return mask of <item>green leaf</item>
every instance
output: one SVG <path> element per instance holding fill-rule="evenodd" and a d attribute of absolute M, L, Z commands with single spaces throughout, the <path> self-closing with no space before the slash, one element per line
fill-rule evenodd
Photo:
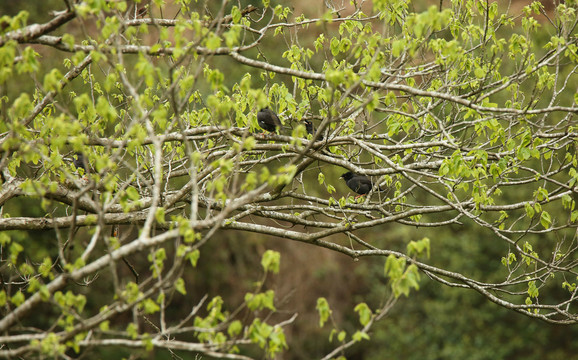
<path fill-rule="evenodd" d="M 392 254 L 388 256 L 385 264 L 384 271 L 385 276 L 393 279 L 391 280 L 397 280 L 402 276 L 405 266 L 406 262 L 404 258 L 398 258 Z"/>
<path fill-rule="evenodd" d="M 0 307 L 4 307 L 6 304 L 7 300 L 7 296 L 5 290 L 0 290 Z"/>
<path fill-rule="evenodd" d="M 228 327 L 227 332 L 228 333 L 230 337 L 234 337 L 240 334 L 243 328 L 242 322 L 238 320 L 234 320 Z"/>
<path fill-rule="evenodd" d="M 126 193 L 131 200 L 135 201 L 139 199 L 139 197 L 140 197 L 137 189 L 131 186 L 130 186 L 126 189 Z"/>
<path fill-rule="evenodd" d="M 50 292 L 47 286 L 45 285 L 41 285 L 38 291 L 43 302 L 44 301 L 49 301 L 50 299 Z"/>
<path fill-rule="evenodd" d="M 154 348 L 154 343 L 153 345 L 152 339 L 150 335 L 145 333 L 142 337 L 142 341 L 144 345 L 144 347 L 147 352 L 151 352 Z"/>
<path fill-rule="evenodd" d="M 265 308 L 274 311 L 276 310 L 274 304 L 274 296 L 275 294 L 273 290 L 269 290 L 264 293 L 252 294 L 254 293 L 247 293 L 245 296 L 245 302 L 251 311 L 255 311 L 265 309 Z"/>
<path fill-rule="evenodd" d="M 539 291 L 537 287 L 536 286 L 536 282 L 534 281 L 530 281 L 528 284 L 528 295 L 533 298 L 537 298 L 539 295 Z"/>
<path fill-rule="evenodd" d="M 231 10 L 231 16 L 234 24 L 238 24 L 241 19 L 242 14 L 241 13 L 240 9 L 236 6 L 233 6 Z"/>
<path fill-rule="evenodd" d="M 63 77 L 62 73 L 58 70 L 56 69 L 52 69 L 49 73 L 45 75 L 44 79 L 43 86 L 46 91 L 59 91 L 61 87 L 60 82 Z"/>
<path fill-rule="evenodd" d="M 571 293 L 575 291 L 576 287 L 576 283 L 574 283 L 570 284 L 569 282 L 565 281 L 562 284 L 562 289 L 567 288 L 567 290 Z M 0 302 L 0 307 L 1 305 L 1 300 Z"/>
<path fill-rule="evenodd" d="M 571 196 L 567 194 L 564 194 L 562 197 L 562 203 L 564 208 L 567 209 L 574 210 L 575 206 L 575 203 Z M 0 242 L 1 244 L 1 240 Z"/>
<path fill-rule="evenodd" d="M 4 247 L 5 246 L 11 241 L 11 237 L 5 232 L 0 232 L 0 246 Z"/>
<path fill-rule="evenodd" d="M 38 271 L 43 277 L 48 278 L 52 280 L 54 277 L 51 270 L 52 270 L 52 262 L 50 257 L 46 257 L 42 260 L 44 261 L 39 265 L 38 270 Z"/>
<path fill-rule="evenodd" d="M 327 70 L 325 74 L 326 80 L 332 84 L 332 85 L 336 87 L 343 83 L 345 80 L 345 76 L 343 71 L 337 70 Z"/>
<path fill-rule="evenodd" d="M 531 152 L 529 148 L 525 147 L 522 147 L 518 149 L 517 156 L 519 160 L 528 160 L 531 156 Z"/>
<path fill-rule="evenodd" d="M 182 277 L 180 277 L 176 280 L 175 285 L 175 289 L 180 293 L 185 296 L 187 292 L 186 291 L 185 283 Z"/>
<path fill-rule="evenodd" d="M 551 217 L 549 213 L 545 211 L 542 211 L 540 218 L 541 225 L 546 229 L 550 228 L 552 223 L 552 221 Z"/>
<path fill-rule="evenodd" d="M 18 291 L 11 299 L 11 303 L 15 305 L 15 306 L 19 306 L 24 302 L 25 298 L 24 294 L 20 291 Z"/>
<path fill-rule="evenodd" d="M 166 222 L 165 215 L 165 209 L 161 207 L 160 207 L 156 209 L 155 216 L 156 221 L 160 224 L 164 224 Z"/>
<path fill-rule="evenodd" d="M 324 323 L 328 320 L 331 315 L 332 311 L 329 306 L 328 301 L 323 297 L 321 297 L 317 299 L 316 311 L 317 310 L 318 311 L 320 319 L 319 324 L 320 327 L 323 327 Z"/>
<path fill-rule="evenodd" d="M 507 257 L 502 257 L 501 261 L 504 266 L 506 266 L 510 265 L 514 262 L 517 261 L 516 255 L 513 253 L 509 253 Z"/>
<path fill-rule="evenodd" d="M 205 46 L 210 50 L 214 50 L 220 47 L 222 39 L 217 35 L 212 32 L 208 34 L 208 35 L 205 42 Z"/>
<path fill-rule="evenodd" d="M 9 247 L 9 249 L 10 259 L 13 264 L 16 264 L 17 262 L 18 255 L 24 250 L 23 246 L 16 242 L 12 242 Z"/>
<path fill-rule="evenodd" d="M 423 255 L 421 254 L 425 252 L 428 259 L 430 256 L 430 242 L 429 238 L 426 237 L 421 240 L 417 241 L 411 241 L 407 246 L 408 255 L 411 256 L 415 255 L 418 256 Z"/>
<path fill-rule="evenodd" d="M 196 267 L 198 260 L 200 257 L 200 251 L 197 249 L 194 250 L 188 254 L 186 258 L 188 259 L 193 267 Z"/>
<path fill-rule="evenodd" d="M 372 312 L 368 305 L 365 303 L 359 303 L 353 310 L 359 314 L 359 320 L 361 324 L 361 325 L 366 326 L 369 322 L 370 321 L 372 316 Z"/>
<path fill-rule="evenodd" d="M 56 358 L 63 354 L 66 350 L 66 346 L 60 343 L 61 337 L 53 333 L 48 333 L 41 341 L 35 340 L 32 341 L 33 346 L 38 347 L 39 345 L 41 353 L 48 355 L 48 356 Z"/>
<path fill-rule="evenodd" d="M 401 40 L 396 40 L 392 42 L 392 49 L 391 51 L 393 56 L 398 58 L 405 49 L 407 44 L 405 39 L 399 39 Z"/>
<path fill-rule="evenodd" d="M 109 331 L 110 320 L 105 320 L 99 324 L 99 329 L 104 332 Z"/>
<path fill-rule="evenodd" d="M 133 339 L 136 339 L 138 336 L 138 330 L 137 326 L 133 323 L 132 322 L 128 324 L 126 330 L 127 334 Z"/>
<path fill-rule="evenodd" d="M 368 334 L 366 332 L 362 331 L 357 331 L 352 335 L 352 339 L 356 342 L 359 342 L 363 340 L 370 340 L 370 338 Z"/>
<path fill-rule="evenodd" d="M 280 326 L 275 326 L 269 338 L 269 342 L 268 346 L 267 353 L 273 358 L 275 354 L 279 353 L 288 348 L 283 330 Z"/>
<path fill-rule="evenodd" d="M 533 218 L 535 213 L 534 209 L 530 203 L 528 202 L 524 204 L 527 216 L 530 218 Z"/>
<path fill-rule="evenodd" d="M 263 255 L 262 257 L 261 264 L 265 272 L 269 272 L 269 271 L 275 274 L 279 273 L 280 261 L 280 253 L 276 251 L 271 250 L 267 250 Z"/>
<path fill-rule="evenodd" d="M 533 196 L 539 201 L 547 200 L 549 199 L 547 190 L 541 187 L 540 187 L 534 192 Z"/>
<path fill-rule="evenodd" d="M 152 314 L 158 312 L 160 309 L 159 305 L 154 301 L 151 299 L 145 299 L 142 303 L 144 310 L 146 314 Z"/>

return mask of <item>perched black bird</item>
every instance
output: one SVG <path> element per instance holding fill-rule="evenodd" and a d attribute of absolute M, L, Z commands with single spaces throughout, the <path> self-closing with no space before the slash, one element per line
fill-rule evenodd
<path fill-rule="evenodd" d="M 82 153 L 77 153 L 76 152 L 75 157 L 73 160 L 73 165 L 78 169 L 83 169 L 85 172 L 85 174 L 87 170 L 86 168 L 84 156 Z"/>
<path fill-rule="evenodd" d="M 282 124 L 280 120 L 275 112 L 267 108 L 262 108 L 257 114 L 257 118 L 259 126 L 263 129 L 270 132 L 276 132 L 282 128 Z"/>
<path fill-rule="evenodd" d="M 371 180 L 367 177 L 363 175 L 355 174 L 351 172 L 346 172 L 339 177 L 344 179 L 348 187 L 355 192 L 360 195 L 364 195 L 370 192 L 374 186 Z M 378 188 L 377 191 L 383 191 L 383 189 Z"/>
<path fill-rule="evenodd" d="M 306 128 L 307 133 L 313 136 L 315 136 L 316 129 L 314 127 L 311 121 L 307 120 L 303 120 L 304 123 Z M 318 135 L 320 136 L 316 139 L 318 140 L 322 140 L 324 139 L 323 135 Z"/>
<path fill-rule="evenodd" d="M 304 120 L 305 127 L 308 134 L 313 135 L 315 134 L 315 130 L 311 121 L 307 120 Z"/>

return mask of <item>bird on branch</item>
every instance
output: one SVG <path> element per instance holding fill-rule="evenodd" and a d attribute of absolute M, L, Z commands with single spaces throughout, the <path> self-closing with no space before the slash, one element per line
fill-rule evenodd
<path fill-rule="evenodd" d="M 316 129 L 315 128 L 310 120 L 303 120 L 303 122 L 305 125 L 307 133 L 313 136 L 315 136 Z M 317 141 L 323 140 L 324 138 L 324 137 L 321 133 L 317 139 Z"/>
<path fill-rule="evenodd" d="M 276 113 L 268 108 L 262 108 L 257 114 L 257 120 L 260 127 L 265 130 L 269 132 L 278 132 L 282 128 L 282 124 L 279 118 Z"/>
<path fill-rule="evenodd" d="M 87 173 L 87 164 L 84 157 L 83 153 L 75 153 L 75 157 L 73 159 L 73 164 L 75 168 L 79 169 L 83 169 L 85 174 Z"/>
<path fill-rule="evenodd" d="M 308 120 L 303 120 L 307 133 L 313 136 L 315 133 L 315 128 L 313 126 L 312 122 Z"/>
<path fill-rule="evenodd" d="M 360 195 L 355 198 L 368 194 L 374 187 L 373 182 L 367 177 L 363 175 L 356 174 L 352 172 L 348 171 L 340 176 L 340 178 L 344 179 L 348 187 L 353 191 Z M 375 191 L 386 191 L 386 189 L 376 188 Z"/>

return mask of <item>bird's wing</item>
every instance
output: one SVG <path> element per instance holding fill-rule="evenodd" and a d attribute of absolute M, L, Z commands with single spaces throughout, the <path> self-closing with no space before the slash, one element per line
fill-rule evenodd
<path fill-rule="evenodd" d="M 273 112 L 272 111 L 272 115 L 271 113 L 274 122 L 276 126 L 281 127 L 282 127 L 282 124 L 277 114 Z"/>
<path fill-rule="evenodd" d="M 372 181 L 368 178 L 364 176 L 359 176 L 355 177 L 358 182 L 359 180 L 360 184 L 362 184 L 368 186 L 371 188 L 373 185 Z"/>

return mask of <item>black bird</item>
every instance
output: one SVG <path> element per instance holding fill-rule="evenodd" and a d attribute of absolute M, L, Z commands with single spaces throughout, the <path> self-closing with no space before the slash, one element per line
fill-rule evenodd
<path fill-rule="evenodd" d="M 307 133 L 313 136 L 315 134 L 315 130 L 311 121 L 307 120 L 302 121 L 304 122 Z"/>
<path fill-rule="evenodd" d="M 87 170 L 86 168 L 84 156 L 82 153 L 77 153 L 76 152 L 75 157 L 73 160 L 73 165 L 78 169 L 83 169 L 85 172 L 85 174 Z"/>
<path fill-rule="evenodd" d="M 346 172 L 339 177 L 345 180 L 347 186 L 353 191 L 360 195 L 365 195 L 371 191 L 374 186 L 372 182 L 368 177 L 350 172 Z M 377 191 L 383 191 L 383 189 L 378 188 Z"/>
<path fill-rule="evenodd" d="M 306 128 L 307 133 L 313 136 L 315 136 L 316 129 L 314 127 L 311 121 L 307 120 L 303 120 L 304 123 Z M 324 139 L 323 135 L 319 135 L 318 139 L 316 140 L 322 140 Z"/>
<path fill-rule="evenodd" d="M 270 132 L 277 132 L 282 127 L 282 123 L 275 112 L 267 108 L 262 108 L 257 114 L 257 118 L 259 126 L 263 129 Z"/>

